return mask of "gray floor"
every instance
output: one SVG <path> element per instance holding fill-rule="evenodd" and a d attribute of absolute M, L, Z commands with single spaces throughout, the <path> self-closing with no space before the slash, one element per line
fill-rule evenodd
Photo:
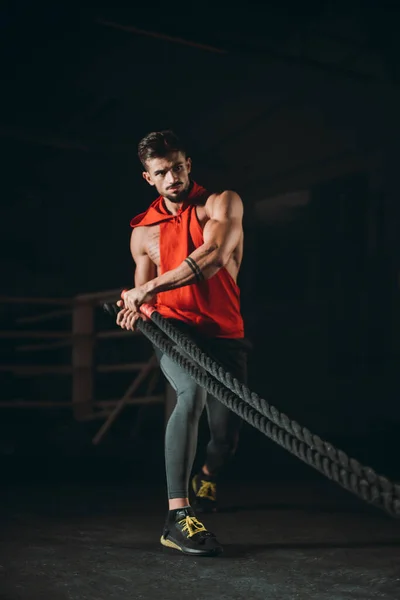
<path fill-rule="evenodd" d="M 229 600 L 250 598 L 254 600 L 317 600 L 384 599 L 400 600 L 400 522 L 365 506 L 329 482 L 296 484 L 270 483 L 268 487 L 257 484 L 227 484 L 222 497 L 223 511 L 203 519 L 208 528 L 215 532 L 224 546 L 224 556 L 217 558 L 192 559 L 158 545 L 165 512 L 163 489 L 150 487 L 54 485 L 8 487 L 3 490 L 0 551 L 0 600 L 113 600 L 161 598 L 165 600 Z"/>

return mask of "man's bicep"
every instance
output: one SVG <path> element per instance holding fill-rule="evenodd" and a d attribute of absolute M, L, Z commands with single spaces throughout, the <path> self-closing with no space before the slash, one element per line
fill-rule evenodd
<path fill-rule="evenodd" d="M 242 228 L 243 206 L 240 197 L 234 192 L 225 192 L 214 199 L 209 212 L 210 219 L 206 224 L 203 231 L 203 238 L 205 243 L 220 249 L 224 252 L 231 253 L 239 243 L 242 236 Z"/>
<path fill-rule="evenodd" d="M 240 219 L 231 219 L 222 220 L 212 219 L 206 223 L 203 232 L 204 243 L 225 253 L 231 254 L 239 244 L 242 236 L 242 223 Z"/>

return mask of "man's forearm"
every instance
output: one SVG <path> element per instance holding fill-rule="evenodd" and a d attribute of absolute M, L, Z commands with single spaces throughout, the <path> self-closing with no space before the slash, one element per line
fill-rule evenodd
<path fill-rule="evenodd" d="M 144 284 L 144 288 L 147 293 L 155 294 L 194 284 L 211 277 L 216 274 L 223 265 L 219 249 L 215 246 L 207 246 L 203 245 L 196 250 L 176 268 L 161 275 Z"/>

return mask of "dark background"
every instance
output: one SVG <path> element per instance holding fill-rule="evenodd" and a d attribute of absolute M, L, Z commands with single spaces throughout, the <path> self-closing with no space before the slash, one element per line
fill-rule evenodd
<path fill-rule="evenodd" d="M 36 3 L 24 1 L 0 8 L 0 39 L 3 81 L 1 99 L 0 142 L 2 158 L 0 240 L 2 262 L 0 321 L 3 331 L 21 327 L 16 320 L 40 309 L 22 300 L 29 297 L 62 297 L 130 286 L 134 269 L 129 252 L 130 219 L 154 199 L 153 190 L 143 182 L 136 154 L 137 141 L 149 131 L 171 127 L 186 140 L 194 165 L 193 178 L 210 189 L 234 188 L 241 194 L 245 207 L 246 248 L 240 282 L 247 334 L 255 346 L 250 356 L 250 386 L 299 422 L 388 474 L 398 474 L 397 434 L 400 423 L 398 396 L 399 248 L 398 236 L 399 60 L 398 14 L 390 4 L 370 2 L 351 4 L 269 2 L 267 7 L 250 3 L 229 9 L 210 3 L 177 6 L 98 4 L 96 8 L 72 3 Z M 8 406 L 1 411 L 1 460 L 6 477 L 116 478 L 163 475 L 163 406 L 126 408 L 99 448 L 91 446 L 91 437 L 102 421 L 80 422 L 67 410 L 16 410 Z M 257 432 L 245 426 L 239 452 L 229 472 L 234 477 L 310 477 L 309 471 Z M 4 368 L 0 374 L 2 401 L 27 400 L 60 401 L 72 398 L 69 376 L 18 377 Z M 70 349 L 43 352 L 38 357 L 19 352 L 14 341 L 1 337 L 2 366 L 19 363 L 70 364 Z M 109 341 L 96 349 L 96 361 L 127 362 L 152 351 L 144 339 Z M 120 398 L 133 375 L 96 376 L 97 399 Z M 38 328 L 70 328 L 68 318 Z M 99 308 L 96 317 L 99 327 L 108 326 Z M 201 439 L 204 443 L 208 435 L 203 422 Z"/>

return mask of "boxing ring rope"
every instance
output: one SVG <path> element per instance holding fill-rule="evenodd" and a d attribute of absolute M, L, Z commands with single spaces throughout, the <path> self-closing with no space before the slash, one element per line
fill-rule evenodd
<path fill-rule="evenodd" d="M 394 483 L 387 478 L 376 473 L 371 467 L 365 466 L 339 449 L 303 427 L 253 392 L 203 352 L 189 337 L 178 330 L 152 307 L 148 305 L 142 305 L 141 310 L 151 321 L 138 320 L 137 327 L 149 340 L 184 370 L 202 387 L 240 417 L 286 450 L 342 487 L 365 501 L 385 511 L 393 517 L 400 517 L 400 485 Z M 117 314 L 118 308 L 111 304 L 104 304 L 104 308 L 111 314 Z"/>

